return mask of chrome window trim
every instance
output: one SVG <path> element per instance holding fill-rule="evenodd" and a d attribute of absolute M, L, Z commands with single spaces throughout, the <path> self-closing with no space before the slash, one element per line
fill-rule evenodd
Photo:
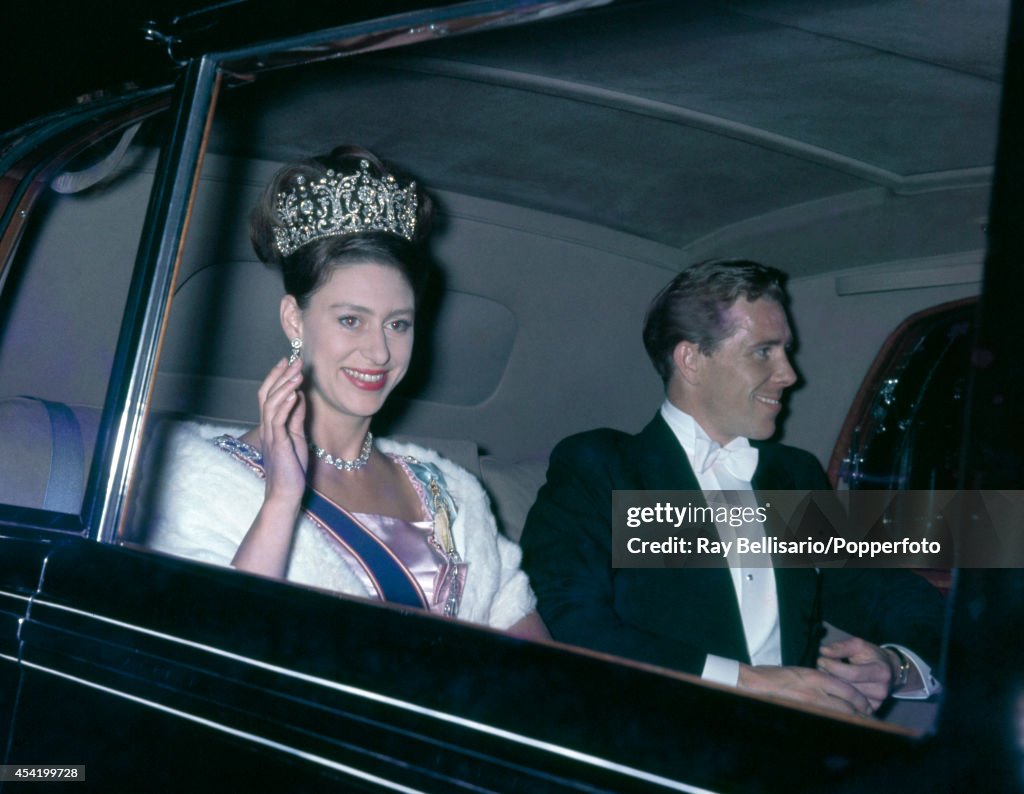
<path fill-rule="evenodd" d="M 145 413 L 177 265 L 214 102 L 220 75 L 214 60 L 205 57 L 190 63 L 178 86 L 172 106 L 172 129 L 160 155 L 129 292 L 96 444 L 97 448 L 86 491 L 85 522 L 92 536 L 111 543 L 119 527 L 140 444 Z"/>
<path fill-rule="evenodd" d="M 464 34 L 478 30 L 505 27 L 610 4 L 613 0 L 473 0 L 442 7 L 416 10 L 385 17 L 352 23 L 216 53 L 215 57 L 225 71 L 245 75 L 254 71 L 282 68 L 365 52 L 396 48 L 445 36 Z"/>

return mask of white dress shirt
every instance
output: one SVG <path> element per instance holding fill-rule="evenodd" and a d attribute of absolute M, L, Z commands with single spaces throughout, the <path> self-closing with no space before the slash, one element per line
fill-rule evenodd
<path fill-rule="evenodd" d="M 757 461 L 757 452 L 745 437 L 735 438 L 723 447 L 713 441 L 693 418 L 666 399 L 661 408 L 661 414 L 686 454 L 702 491 L 711 507 L 723 502 L 723 491 L 739 499 L 746 506 L 756 507 L 751 482 Z M 749 656 L 753 665 L 781 665 L 781 640 L 776 583 L 769 557 L 764 567 L 742 567 L 733 555 L 727 558 L 740 612 Z M 941 690 L 939 683 L 932 677 L 930 667 L 910 650 L 896 644 L 884 644 L 904 654 L 919 672 L 924 687 L 893 695 L 903 699 L 924 699 Z M 738 683 L 739 661 L 708 654 L 702 673 L 703 679 L 734 686 Z M 735 541 L 738 530 L 752 539 L 764 537 L 763 528 L 754 522 L 747 522 L 738 529 L 725 524 L 715 524 L 721 541 Z"/>
<path fill-rule="evenodd" d="M 721 447 L 711 439 L 693 418 L 667 400 L 662 404 L 661 413 L 688 457 L 700 487 L 711 507 L 722 502 L 722 492 L 751 492 L 751 481 L 757 460 L 756 451 L 746 438 L 737 438 L 726 444 L 724 455 Z M 781 665 L 781 641 L 777 595 L 774 572 L 771 567 L 742 567 L 733 554 L 727 559 L 736 595 L 750 658 L 753 665 Z M 702 673 L 704 679 L 735 686 L 739 675 L 739 661 L 708 654 Z M 724 522 L 716 525 L 720 540 L 727 542 L 736 540 L 737 529 Z M 738 530 L 753 534 L 750 539 L 764 538 L 763 528 L 753 522 L 747 522 Z M 732 460 L 736 454 L 741 460 Z"/>

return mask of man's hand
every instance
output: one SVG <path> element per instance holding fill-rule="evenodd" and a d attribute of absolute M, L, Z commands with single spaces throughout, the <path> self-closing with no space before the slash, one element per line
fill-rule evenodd
<path fill-rule="evenodd" d="M 874 710 L 869 701 L 855 686 L 826 672 L 800 667 L 753 666 L 741 664 L 738 682 L 739 687 L 756 692 L 775 695 L 800 702 L 822 706 L 848 714 L 870 715 Z"/>
<path fill-rule="evenodd" d="M 818 668 L 854 686 L 870 703 L 872 712 L 878 709 L 890 694 L 900 668 L 900 659 L 895 652 L 878 646 L 857 637 L 850 637 L 820 648 Z"/>

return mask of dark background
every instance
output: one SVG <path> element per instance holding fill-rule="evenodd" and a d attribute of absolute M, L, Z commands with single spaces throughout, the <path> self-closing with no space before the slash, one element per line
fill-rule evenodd
<path fill-rule="evenodd" d="M 189 42 L 179 47 L 181 55 L 237 48 L 244 44 L 422 8 L 447 6 L 459 0 L 301 0 L 300 4 L 287 0 L 5 0 L 0 17 L 0 63 L 3 75 L 3 91 L 0 103 L 0 131 L 8 131 L 43 113 L 68 106 L 78 98 L 99 91 L 118 92 L 126 88 L 164 84 L 174 79 L 176 68 L 164 44 L 146 40 L 145 31 L 154 20 L 159 31 L 170 31 L 172 20 L 200 9 L 215 9 L 214 13 L 190 16 L 176 28 Z"/>
<path fill-rule="evenodd" d="M 173 65 L 161 44 L 146 41 L 142 32 L 147 19 L 167 20 L 179 13 L 214 4 L 212 0 L 7 0 L 0 16 L 0 56 L 3 73 L 0 107 L 0 131 L 7 131 L 47 111 L 66 107 L 82 95 L 101 90 L 117 90 L 126 84 L 147 85 L 169 82 L 175 74 Z"/>

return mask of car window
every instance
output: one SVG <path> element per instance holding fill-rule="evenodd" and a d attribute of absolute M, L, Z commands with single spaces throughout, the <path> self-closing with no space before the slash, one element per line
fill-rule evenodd
<path fill-rule="evenodd" d="M 829 469 L 835 483 L 853 489 L 953 489 L 957 487 L 971 342 L 973 338 L 976 301 L 970 299 L 934 307 L 909 317 L 888 337 L 873 365 L 843 427 Z"/>
<path fill-rule="evenodd" d="M 31 206 L 21 210 L 23 232 L 15 253 L 2 271 L 0 300 L 0 504 L 77 513 L 81 505 L 114 356 L 156 162 L 159 121 L 124 123 L 71 158 L 39 164 L 32 189 L 39 192 Z"/>
<path fill-rule="evenodd" d="M 466 136 L 475 125 L 482 125 L 479 87 L 446 74 L 423 77 L 418 48 L 410 48 L 408 60 L 366 55 L 266 74 L 217 98 L 155 379 L 147 433 L 123 541 L 147 549 L 173 501 L 166 484 L 182 467 L 201 466 L 198 457 L 181 462 L 189 433 L 211 439 L 223 433 L 239 436 L 259 421 L 257 388 L 276 361 L 288 354 L 288 341 L 279 322 L 279 304 L 284 290 L 278 273 L 259 262 L 249 240 L 248 214 L 277 169 L 287 161 L 349 143 L 364 145 L 419 175 L 438 198 L 439 220 L 433 251 L 443 277 L 431 334 L 415 352 L 422 370 L 395 399 L 399 405 L 374 431 L 410 438 L 453 459 L 483 482 L 503 534 L 516 541 L 538 488 L 543 485 L 550 448 L 571 431 L 599 425 L 640 426 L 660 402 L 661 386 L 636 343 L 636 328 L 648 300 L 670 275 L 677 255 L 660 245 L 593 229 L 570 216 L 561 196 L 550 196 L 546 214 L 475 196 L 468 188 L 447 183 L 438 162 L 455 163 L 458 151 L 430 152 L 453 136 Z M 917 710 L 907 705 L 897 710 L 898 721 L 923 730 L 935 715 L 934 701 Z M 480 186 L 513 179 L 497 157 L 476 166 Z M 227 564 L 236 548 L 190 547 L 193 560 Z M 527 140 L 540 139 L 544 119 L 518 118 Z M 427 112 L 439 129 L 417 139 L 413 121 Z M 628 390 L 606 382 L 607 360 L 616 360 L 617 380 L 631 385 Z M 417 109 L 411 116 L 394 117 L 397 106 Z M 807 303 L 827 288 L 814 282 Z M 603 311 L 612 295 L 619 301 L 615 312 Z M 587 242 L 562 239 L 573 234 Z"/>

